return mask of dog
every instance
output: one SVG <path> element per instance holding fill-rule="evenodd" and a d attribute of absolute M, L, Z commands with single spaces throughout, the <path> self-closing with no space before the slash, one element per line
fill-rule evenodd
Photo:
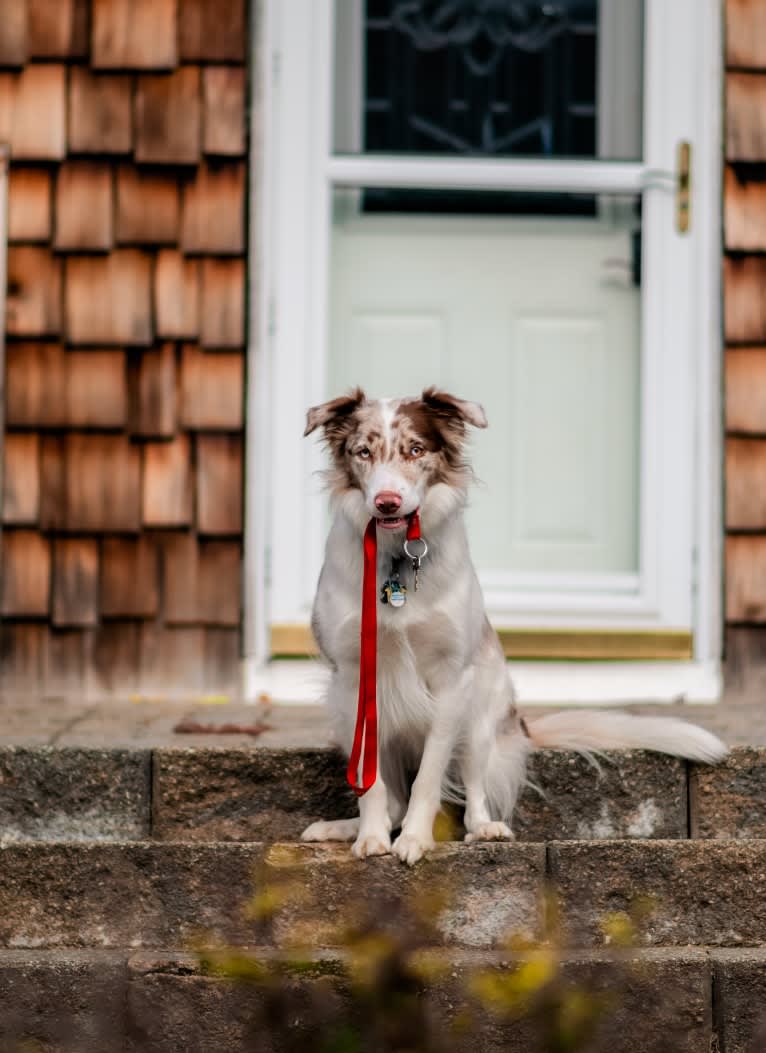
<path fill-rule="evenodd" d="M 393 581 L 403 603 L 377 603 L 377 658 L 378 751 L 376 780 L 359 801 L 359 818 L 315 822 L 302 833 L 303 841 L 353 841 L 352 853 L 359 858 L 390 853 L 412 866 L 434 846 L 433 826 L 443 798 L 464 804 L 465 842 L 511 839 L 512 812 L 524 782 L 528 754 L 542 748 L 572 749 L 586 753 L 613 748 L 641 748 L 712 764 L 728 752 L 722 742 L 705 730 L 673 718 L 635 716 L 617 712 L 566 711 L 526 721 L 519 715 L 501 644 L 486 615 L 480 586 L 471 560 L 463 513 L 472 474 L 466 451 L 468 427 L 484 429 L 488 424 L 482 406 L 430 387 L 419 397 L 371 400 L 359 389 L 308 410 L 305 436 L 320 428 L 332 462 L 326 477 L 335 509 L 313 608 L 312 626 L 319 649 L 331 671 L 326 698 L 338 743 L 349 755 L 354 737 L 360 669 L 360 630 L 364 533 L 373 518 L 377 529 L 377 590 Z M 418 511 L 428 548 L 415 592 L 414 571 L 403 551 L 410 517 Z M 392 844 L 391 832 L 401 830 Z"/>

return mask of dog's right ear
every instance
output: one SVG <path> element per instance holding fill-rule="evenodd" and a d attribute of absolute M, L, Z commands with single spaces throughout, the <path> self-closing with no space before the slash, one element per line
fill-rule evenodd
<path fill-rule="evenodd" d="M 361 388 L 357 388 L 348 394 L 311 408 L 307 413 L 307 421 L 304 436 L 309 435 L 319 427 L 324 427 L 327 438 L 330 438 L 333 431 L 341 429 L 352 413 L 367 400 L 365 394 Z"/>

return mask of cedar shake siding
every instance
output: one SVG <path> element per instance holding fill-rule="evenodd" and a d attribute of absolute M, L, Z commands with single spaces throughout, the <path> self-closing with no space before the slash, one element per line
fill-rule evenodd
<path fill-rule="evenodd" d="M 724 183 L 724 254 L 723 267 L 724 319 L 725 461 L 725 555 L 728 683 L 735 690 L 745 687 L 745 674 L 756 666 L 766 667 L 766 5 L 760 0 L 726 0 Z"/>
<path fill-rule="evenodd" d="M 0 690 L 41 694 L 201 694 L 237 691 L 241 622 L 247 154 L 247 0 L 8 0 L 0 29 L 0 141 L 10 146 L 6 389 L 0 593 Z"/>

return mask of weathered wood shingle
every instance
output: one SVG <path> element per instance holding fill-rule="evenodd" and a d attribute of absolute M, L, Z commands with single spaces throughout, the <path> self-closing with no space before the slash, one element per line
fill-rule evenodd
<path fill-rule="evenodd" d="M 137 533 L 140 528 L 141 487 L 140 482 L 140 449 L 122 435 L 94 434 L 71 432 L 60 438 L 51 436 L 44 439 L 41 454 L 41 525 L 43 529 L 82 533 L 116 532 Z"/>
<path fill-rule="evenodd" d="M 245 0 L 228 0 L 226 7 L 226 17 L 222 17 L 220 0 L 179 0 L 180 55 L 183 60 L 210 62 L 223 61 L 243 62 L 246 54 L 246 19 Z"/>
<path fill-rule="evenodd" d="M 144 459 L 142 501 L 142 520 L 145 527 L 177 527 L 191 524 L 194 488 L 191 458 L 191 443 L 188 436 L 183 434 L 168 442 L 148 442 L 143 447 Z"/>
<path fill-rule="evenodd" d="M 88 161 L 69 161 L 60 167 L 56 179 L 56 226 L 54 244 L 57 250 L 79 251 L 88 250 L 110 250 L 113 245 L 113 202 L 112 173 L 110 168 L 100 163 Z"/>
<path fill-rule="evenodd" d="M 724 261 L 724 329 L 727 342 L 736 343 L 766 343 L 766 258 L 750 256 L 739 258 L 728 257 Z"/>
<path fill-rule="evenodd" d="M 144 536 L 137 539 L 106 537 L 102 543 L 102 560 L 101 613 L 107 617 L 115 616 L 149 618 L 157 614 L 159 603 L 159 568 L 157 544 L 152 540 Z"/>
<path fill-rule="evenodd" d="M 733 166 L 728 166 L 725 175 L 724 202 L 724 216 L 725 246 L 729 251 L 750 252 L 766 251 L 766 184 L 760 178 L 754 179 L 748 169 L 736 171 Z"/>
<path fill-rule="evenodd" d="M 7 617 L 41 617 L 48 615 L 51 573 L 50 545 L 48 540 L 35 531 L 27 530 L 6 530 L 3 534 L 3 555 L 2 594 L 0 602 L 0 614 Z"/>
<path fill-rule="evenodd" d="M 2 520 L 5 524 L 16 525 L 33 525 L 37 523 L 39 512 L 40 482 L 40 449 L 39 436 L 34 433 L 11 433 L 5 435 L 3 450 Z"/>
<path fill-rule="evenodd" d="M 729 73 L 726 77 L 726 156 L 729 161 L 756 162 L 766 160 L 766 78 L 760 74 L 742 73 Z"/>
<path fill-rule="evenodd" d="M 726 564 L 726 616 L 728 621 L 757 623 L 766 621 L 766 538 L 762 535 L 730 535 L 726 540 L 725 556 Z"/>
<path fill-rule="evenodd" d="M 201 142 L 201 117 L 200 76 L 198 67 L 186 66 L 171 74 L 157 75 L 139 75 L 137 84 L 135 110 L 136 134 L 135 159 L 141 163 L 196 164 L 200 160 Z"/>
<path fill-rule="evenodd" d="M 89 27 L 89 0 L 27 0 L 29 15 L 29 51 L 32 58 L 83 58 L 87 56 L 89 47 L 88 31 Z"/>
<path fill-rule="evenodd" d="M 178 61 L 177 37 L 177 0 L 93 0 L 92 17 L 92 62 L 95 69 L 173 69 Z"/>
<path fill-rule="evenodd" d="M 186 254 L 213 254 L 240 255 L 244 252 L 245 236 L 244 226 L 245 172 L 244 162 L 210 164 L 204 163 L 198 168 L 195 179 L 184 186 L 182 201 L 181 248 Z"/>
<path fill-rule="evenodd" d="M 203 149 L 206 154 L 226 156 L 241 156 L 245 153 L 246 139 L 245 115 L 246 109 L 246 82 L 245 71 L 242 67 L 214 66 L 203 69 Z"/>
<path fill-rule="evenodd" d="M 151 256 L 138 250 L 120 248 L 103 258 L 93 257 L 71 257 L 67 260 L 65 305 L 67 338 L 74 344 L 108 344 L 143 346 L 151 344 L 153 339 L 151 302 Z"/>
<path fill-rule="evenodd" d="M 95 626 L 98 622 L 99 564 L 99 548 L 96 540 L 84 538 L 59 538 L 54 543 L 52 607 L 52 621 L 58 627 L 85 626 Z"/>
<path fill-rule="evenodd" d="M 244 359 L 241 352 L 207 352 L 194 345 L 186 345 L 183 349 L 181 363 L 181 421 L 184 426 L 191 429 L 236 430 L 242 426 L 243 416 L 243 399 Z"/>
<path fill-rule="evenodd" d="M 156 257 L 154 279 L 154 295 L 157 335 L 163 339 L 194 339 L 199 335 L 200 265 L 198 260 L 185 258 L 177 250 L 168 249 L 159 251 Z"/>
<path fill-rule="evenodd" d="M 77 65 L 70 69 L 68 124 L 69 149 L 71 153 L 126 154 L 131 151 L 133 144 L 131 96 L 132 81 L 129 75 L 94 74 L 86 67 Z"/>
<path fill-rule="evenodd" d="M 200 624 L 224 626 L 237 626 L 240 620 L 241 566 L 241 547 L 239 541 L 200 541 L 191 534 L 170 534 L 163 545 L 164 559 L 164 590 L 166 598 L 165 620 L 169 624 Z"/>
<path fill-rule="evenodd" d="M 245 264 L 243 259 L 224 260 L 207 258 L 202 261 L 201 284 L 200 335 L 203 346 L 214 348 L 240 347 L 244 344 Z"/>
<path fill-rule="evenodd" d="M 725 352 L 726 429 L 730 433 L 766 435 L 766 347 L 732 347 Z"/>
<path fill-rule="evenodd" d="M 243 477 L 242 444 L 240 436 L 198 435 L 197 440 L 197 526 L 201 534 L 216 535 L 235 535 L 240 533 L 242 528 L 242 505 Z"/>
<path fill-rule="evenodd" d="M 726 525 L 729 530 L 766 530 L 766 440 L 758 438 L 729 437 L 726 442 Z"/>
<path fill-rule="evenodd" d="M 61 160 L 66 150 L 66 71 L 62 64 L 28 65 L 21 73 L 0 73 L 0 140 L 9 143 L 12 157 L 21 160 Z"/>
<path fill-rule="evenodd" d="M 119 243 L 133 245 L 143 244 L 152 245 L 175 244 L 178 240 L 180 209 L 178 183 L 175 173 L 168 175 L 126 164 L 120 166 L 117 173 L 116 234 Z"/>
<path fill-rule="evenodd" d="M 166 344 L 159 348 L 143 351 L 131 357 L 128 376 L 129 390 L 129 429 L 131 434 L 144 437 L 170 438 L 174 433 L 177 419 L 176 407 L 177 397 L 175 349 L 172 344 Z"/>
<path fill-rule="evenodd" d="M 28 29 L 27 0 L 3 0 L 2 13 L 2 22 L 0 26 L 0 67 L 22 67 L 27 60 L 29 51 L 28 46 Z"/>
<path fill-rule="evenodd" d="M 66 414 L 66 423 L 71 428 L 123 429 L 126 425 L 128 407 L 127 372 L 125 352 L 121 350 L 69 350 L 65 352 Z"/>
<path fill-rule="evenodd" d="M 35 242 L 47 242 L 51 235 L 51 176 L 46 168 L 14 167 L 10 169 L 8 211 L 8 235 L 10 241 Z"/>
<path fill-rule="evenodd" d="M 6 332 L 16 336 L 44 337 L 59 334 L 62 327 L 61 303 L 62 295 L 62 263 L 46 247 L 20 246 L 10 246 L 8 253 L 8 295 L 6 307 Z"/>
<path fill-rule="evenodd" d="M 726 63 L 729 68 L 752 69 L 766 69 L 766 8 L 761 0 L 726 0 L 725 6 L 726 16 Z"/>

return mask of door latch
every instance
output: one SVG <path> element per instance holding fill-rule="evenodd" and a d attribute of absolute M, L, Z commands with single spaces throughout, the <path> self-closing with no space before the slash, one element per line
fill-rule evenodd
<path fill-rule="evenodd" d="M 676 185 L 676 228 L 679 233 L 688 233 L 690 226 L 691 190 L 691 159 L 692 147 L 688 141 L 681 141 L 678 147 Z"/>

